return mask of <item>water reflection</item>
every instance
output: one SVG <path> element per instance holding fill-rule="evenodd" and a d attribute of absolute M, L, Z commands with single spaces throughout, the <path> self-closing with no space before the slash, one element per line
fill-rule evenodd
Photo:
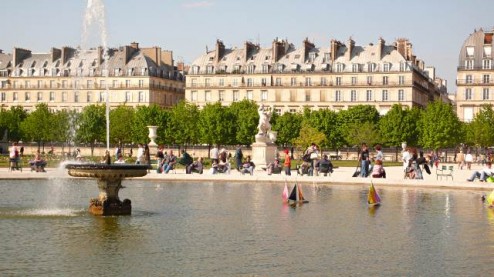
<path fill-rule="evenodd" d="M 383 200 L 383 206 L 367 206 L 367 188 L 362 186 L 326 186 L 304 185 L 304 194 L 310 203 L 293 208 L 280 199 L 284 184 L 193 183 L 126 182 L 120 197 L 132 199 L 133 215 L 118 217 L 96 217 L 87 215 L 87 200 L 97 192 L 94 182 L 66 183 L 63 202 L 73 203 L 69 210 L 76 211 L 74 216 L 42 216 L 32 212 L 27 216 L 12 216 L 8 215 L 34 210 L 43 211 L 50 195 L 39 192 L 49 191 L 50 183 L 17 181 L 0 185 L 0 219 L 2 224 L 0 258 L 3 275 L 68 275 L 77 271 L 91 276 L 110 271 L 114 275 L 178 276 L 247 275 L 276 276 L 285 275 L 338 276 L 369 275 L 373 276 L 428 275 L 487 275 L 493 268 L 490 258 L 494 253 L 494 210 L 487 208 L 481 203 L 479 193 L 458 191 L 377 188 Z"/>

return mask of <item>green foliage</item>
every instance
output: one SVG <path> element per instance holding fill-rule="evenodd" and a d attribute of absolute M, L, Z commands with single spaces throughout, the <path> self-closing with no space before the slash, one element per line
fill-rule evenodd
<path fill-rule="evenodd" d="M 417 125 L 421 112 L 418 108 L 409 109 L 408 107 L 404 107 L 396 103 L 387 114 L 380 118 L 378 126 L 380 135 L 382 139 L 382 144 L 389 146 L 400 146 L 402 142 L 407 142 L 407 145 L 417 145 L 418 133 Z"/>
<path fill-rule="evenodd" d="M 62 111 L 57 111 L 52 114 L 52 122 L 53 122 L 51 130 L 51 137 L 50 141 L 67 142 L 71 141 L 74 137 L 73 128 L 71 125 L 71 121 L 77 117 L 77 113 L 74 111 L 60 110 Z"/>
<path fill-rule="evenodd" d="M 254 101 L 245 99 L 244 100 L 237 102 L 232 103 L 228 108 L 233 116 L 233 119 L 231 123 L 235 129 L 235 144 L 250 145 L 254 140 L 254 136 L 257 131 L 257 125 L 259 120 L 259 116 L 257 112 L 258 106 Z"/>
<path fill-rule="evenodd" d="M 199 140 L 199 134 L 198 127 L 197 123 L 199 118 L 199 111 L 197 106 L 193 104 L 181 101 L 171 109 L 170 114 L 169 121 L 165 131 L 166 140 L 170 142 L 170 143 L 182 145 L 185 144 L 197 143 Z"/>
<path fill-rule="evenodd" d="M 491 105 L 486 104 L 481 107 L 480 111 L 476 115 L 472 122 L 465 127 L 467 141 L 481 147 L 486 147 L 494 145 L 494 112 Z"/>
<path fill-rule="evenodd" d="M 338 112 L 338 125 L 337 129 L 340 134 L 342 138 L 348 138 L 349 134 L 350 126 L 353 124 L 358 124 L 363 125 L 367 123 L 377 124 L 379 119 L 379 114 L 374 106 L 366 105 L 359 105 L 348 108 L 348 110 L 343 110 Z M 345 140 L 343 145 L 351 146 L 351 143 Z"/>
<path fill-rule="evenodd" d="M 53 116 L 49 109 L 47 103 L 42 103 L 37 105 L 35 110 L 29 114 L 25 120 L 21 122 L 20 127 L 23 134 L 24 140 L 29 141 L 34 141 L 38 142 L 38 149 L 42 142 L 45 142 L 54 139 L 54 135 L 52 131 L 53 125 Z"/>
<path fill-rule="evenodd" d="M 132 138 L 129 134 L 129 130 L 133 124 L 135 112 L 133 108 L 123 105 L 119 105 L 118 107 L 110 111 L 110 142 L 121 146 L 122 143 L 132 143 Z"/>
<path fill-rule="evenodd" d="M 304 111 L 304 121 L 308 122 L 310 126 L 312 126 L 321 132 L 325 134 L 326 139 L 321 146 L 326 147 L 337 149 L 343 146 L 344 140 L 342 136 L 341 129 L 337 128 L 338 124 L 338 116 L 336 112 L 328 109 L 324 109 L 316 111 L 310 111 L 306 108 Z"/>
<path fill-rule="evenodd" d="M 22 131 L 19 124 L 27 118 L 27 113 L 22 106 L 14 106 L 7 110 L 2 109 L 0 115 L 0 139 L 2 139 L 6 130 L 10 141 L 18 141 L 22 139 Z"/>
<path fill-rule="evenodd" d="M 302 119 L 302 115 L 297 113 L 285 113 L 280 116 L 276 116 L 272 118 L 273 123 L 272 126 L 272 130 L 277 131 L 277 143 L 280 145 L 287 146 L 287 144 L 291 144 L 294 139 L 298 137 L 300 131 Z"/>
<path fill-rule="evenodd" d="M 139 142 L 143 143 L 149 141 L 148 134 L 149 136 L 149 131 L 147 126 L 158 126 L 157 131 L 158 139 L 155 141 L 159 144 L 164 144 L 169 117 L 169 111 L 160 107 L 156 105 L 150 106 L 138 106 L 135 110 L 134 116 L 134 120 L 131 126 L 131 137 L 133 142 Z"/>
<path fill-rule="evenodd" d="M 217 102 L 213 104 L 209 103 L 201 110 L 199 120 L 199 128 L 202 142 L 211 145 L 215 144 L 219 145 L 232 144 L 235 140 L 234 127 L 232 123 L 232 115 L 229 109 L 222 106 L 220 102 Z"/>
<path fill-rule="evenodd" d="M 326 139 L 326 138 L 325 134 L 319 131 L 315 128 L 311 126 L 308 122 L 302 122 L 302 124 L 300 130 L 299 135 L 293 142 L 294 145 L 300 150 L 304 149 L 313 143 L 317 145 L 321 145 Z"/>
<path fill-rule="evenodd" d="M 106 140 L 106 128 L 105 105 L 91 105 L 85 107 L 82 112 L 78 120 L 77 124 L 78 128 L 76 134 L 76 141 L 83 143 L 87 143 L 91 145 L 92 153 L 94 149 L 95 142 L 102 142 Z"/>
<path fill-rule="evenodd" d="M 432 102 L 426 108 L 419 120 L 418 125 L 420 129 L 419 144 L 420 145 L 425 148 L 430 148 L 436 150 L 440 148 L 453 147 L 463 140 L 462 126 L 452 106 L 439 101 Z"/>
<path fill-rule="evenodd" d="M 380 137 L 377 128 L 376 124 L 369 122 L 365 123 L 352 123 L 348 125 L 346 133 L 347 133 L 347 137 L 345 139 L 349 144 L 351 146 L 358 146 L 362 144 L 362 143 L 366 143 L 367 145 L 372 146 L 380 142 Z"/>

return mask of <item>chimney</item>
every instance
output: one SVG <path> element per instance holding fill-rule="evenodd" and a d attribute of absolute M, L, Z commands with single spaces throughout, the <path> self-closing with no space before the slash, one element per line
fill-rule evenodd
<path fill-rule="evenodd" d="M 244 49 L 245 61 L 247 61 L 252 53 L 257 47 L 256 45 L 250 42 L 246 41 L 244 44 Z"/>
<path fill-rule="evenodd" d="M 280 41 L 277 37 L 272 43 L 272 57 L 274 62 L 276 62 L 285 54 L 284 41 Z"/>
<path fill-rule="evenodd" d="M 381 36 L 378 40 L 377 51 L 377 55 L 380 61 L 384 56 L 384 52 L 385 42 L 383 38 Z"/>
<path fill-rule="evenodd" d="M 410 60 L 409 56 L 407 54 L 407 39 L 402 38 L 398 38 L 395 43 L 395 47 L 399 54 L 403 56 L 405 59 L 406 60 Z"/>
<path fill-rule="evenodd" d="M 62 65 L 63 65 L 68 62 L 69 59 L 74 56 L 75 52 L 75 49 L 70 47 L 62 47 L 61 51 Z"/>
<path fill-rule="evenodd" d="M 331 62 L 334 63 L 334 62 L 338 57 L 338 52 L 340 45 L 341 47 L 341 42 L 340 42 L 336 40 L 332 39 L 331 41 L 331 45 L 330 49 L 331 53 Z"/>
<path fill-rule="evenodd" d="M 104 54 L 103 52 L 104 50 L 102 46 L 98 46 L 97 51 L 97 66 L 101 65 L 103 62 L 103 54 Z"/>
<path fill-rule="evenodd" d="M 137 50 L 139 49 L 139 43 L 137 42 L 133 42 L 130 44 L 130 48 L 131 47 Z"/>
<path fill-rule="evenodd" d="M 352 54 L 355 43 L 350 37 L 349 40 L 347 42 L 347 52 L 344 54 L 346 54 L 346 58 L 350 61 L 352 57 Z"/>
<path fill-rule="evenodd" d="M 55 62 L 57 60 L 61 58 L 61 50 L 57 48 L 53 48 L 55 47 L 51 48 L 51 62 Z"/>
<path fill-rule="evenodd" d="M 137 44 L 139 43 L 134 42 L 129 45 L 124 46 L 123 49 L 123 54 L 125 58 L 125 64 L 127 64 L 133 56 L 138 50 L 138 47 L 134 47 L 135 45 L 139 45 Z M 132 44 L 136 44 L 134 45 Z"/>
<path fill-rule="evenodd" d="M 26 49 L 18 48 L 14 48 L 13 52 L 13 56 L 14 66 L 15 67 L 21 63 L 22 61 L 23 60 L 31 56 L 31 51 Z"/>
<path fill-rule="evenodd" d="M 219 62 L 224 57 L 225 53 L 225 47 L 222 41 L 221 40 L 217 40 L 216 45 L 216 50 L 215 48 L 216 56 L 216 62 Z"/>
<path fill-rule="evenodd" d="M 143 54 L 151 59 L 159 66 L 161 66 L 161 48 L 156 46 L 155 47 L 147 48 L 142 48 L 141 51 Z"/>
<path fill-rule="evenodd" d="M 304 53 L 304 61 L 308 60 L 308 55 L 309 51 L 315 47 L 316 46 L 307 39 L 309 38 L 307 38 L 303 41 Z"/>

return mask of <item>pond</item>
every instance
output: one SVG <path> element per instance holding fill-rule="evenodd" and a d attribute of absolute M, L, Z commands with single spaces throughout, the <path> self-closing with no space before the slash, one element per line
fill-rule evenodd
<path fill-rule="evenodd" d="M 95 217 L 87 213 L 89 198 L 98 196 L 96 181 L 71 179 L 70 180 L 3 181 L 0 185 L 0 275 L 53 275 L 93 276 L 97 274 L 137 276 L 221 276 L 244 275 L 279 276 L 283 275 L 302 276 L 360 275 L 381 276 L 415 276 L 488 275 L 494 268 L 494 210 L 485 207 L 480 200 L 481 192 L 472 191 L 422 190 L 411 188 L 377 188 L 384 204 L 377 208 L 369 208 L 366 203 L 367 187 L 350 185 L 342 186 L 305 185 L 302 189 L 309 203 L 295 208 L 282 203 L 281 196 L 284 184 L 238 183 L 170 183 L 146 181 L 125 181 L 119 197 L 132 199 L 133 211 L 132 216 L 110 217 Z"/>

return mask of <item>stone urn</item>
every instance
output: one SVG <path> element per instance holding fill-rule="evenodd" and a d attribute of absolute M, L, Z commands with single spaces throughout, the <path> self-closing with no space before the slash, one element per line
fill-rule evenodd
<path fill-rule="evenodd" d="M 152 146 L 156 147 L 157 145 L 155 141 L 155 140 L 157 137 L 157 130 L 158 126 L 147 126 L 149 130 L 149 134 L 148 137 L 149 137 L 151 141 L 148 145 L 148 146 L 152 147 Z"/>

